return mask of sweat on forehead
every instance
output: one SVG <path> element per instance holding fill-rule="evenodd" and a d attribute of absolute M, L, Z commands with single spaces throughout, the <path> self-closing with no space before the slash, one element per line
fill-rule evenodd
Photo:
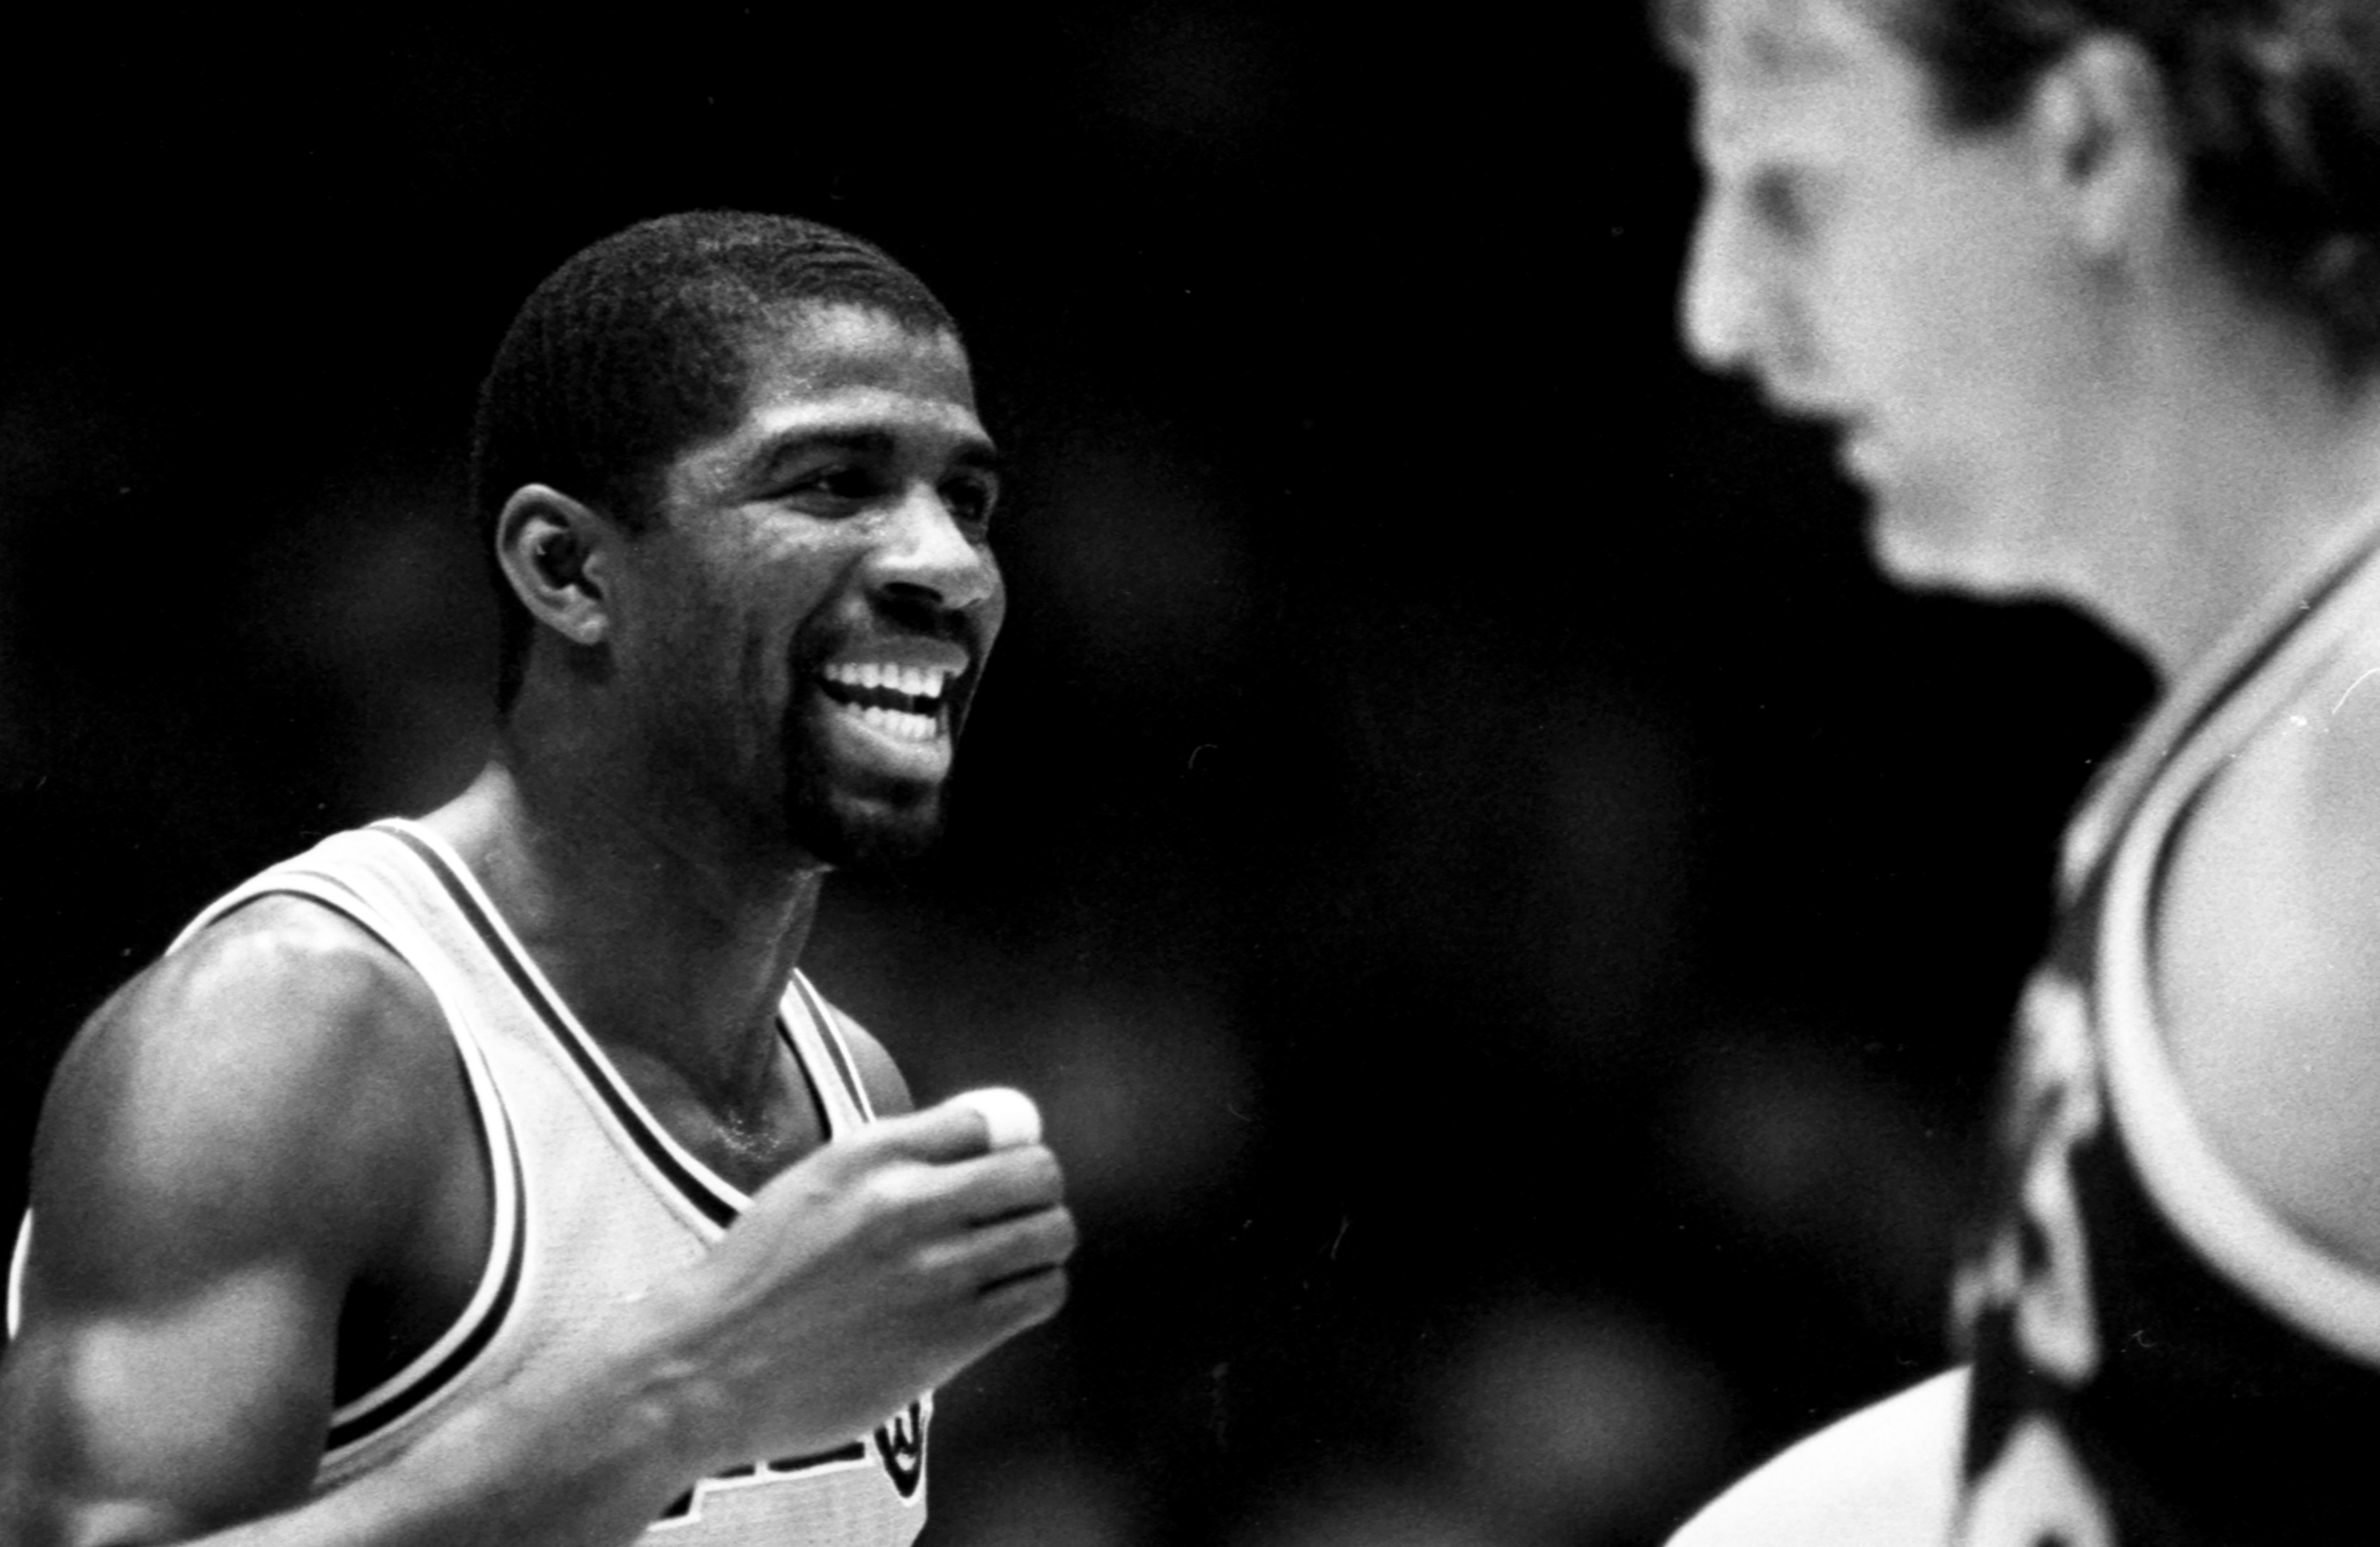
<path fill-rule="evenodd" d="M 955 330 L 862 301 L 808 298 L 771 305 L 741 331 L 740 344 L 747 359 L 762 359 L 787 348 L 834 351 L 878 341 L 888 329 L 905 337 L 921 351 L 964 353 Z"/>
<path fill-rule="evenodd" d="M 771 311 L 767 317 L 742 329 L 735 339 L 742 374 L 744 403 L 790 388 L 816 390 L 833 384 L 847 386 L 889 385 L 894 379 L 936 381 L 945 394 L 963 399 L 971 397 L 966 353 L 955 334 L 863 304 L 842 302 L 809 302 Z M 905 374 L 913 369 L 924 372 L 922 376 Z"/>

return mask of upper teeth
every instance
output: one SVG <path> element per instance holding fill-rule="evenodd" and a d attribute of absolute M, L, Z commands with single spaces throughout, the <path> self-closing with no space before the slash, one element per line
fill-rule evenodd
<path fill-rule="evenodd" d="M 868 688 L 883 688 L 914 698 L 939 699 L 949 673 L 941 668 L 906 666 L 888 663 L 868 662 L 860 663 L 833 663 L 825 667 L 823 674 L 828 679 L 845 686 Z"/>

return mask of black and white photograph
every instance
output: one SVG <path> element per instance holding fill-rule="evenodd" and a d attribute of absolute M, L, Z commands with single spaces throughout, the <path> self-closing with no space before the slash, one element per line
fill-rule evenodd
<path fill-rule="evenodd" d="M 0 58 L 10 236 L 0 260 L 0 1222 L 12 1247 L 0 1379 L 0 1543 L 35 1547 L 2203 1547 L 2363 1541 L 2352 1484 L 2380 1374 L 2380 5 L 2371 0 L 1688 0 L 1366 16 L 1225 1 L 901 11 L 693 3 L 636 11 L 54 17 Z"/>

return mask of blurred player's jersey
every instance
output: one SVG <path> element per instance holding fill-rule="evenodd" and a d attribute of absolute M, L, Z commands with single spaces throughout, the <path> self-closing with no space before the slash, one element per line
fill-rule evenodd
<path fill-rule="evenodd" d="M 2380 1428 L 2380 1280 L 2327 1252 L 2265 1204 L 2215 1151 L 2191 1112 L 2166 1052 L 2153 986 L 2151 933 L 2164 860 L 2191 807 L 2233 755 L 2380 620 L 2380 561 L 2364 545 L 2330 562 L 2170 695 L 2086 802 L 2067 836 L 2058 939 L 2025 993 L 2004 1106 L 1990 1218 L 1962 1262 L 1953 1300 L 1973 1362 L 1960 1541 L 1970 1547 L 2321 1542 L 2379 1540 L 2362 1476 Z"/>
<path fill-rule="evenodd" d="M 176 942 L 176 948 L 215 918 L 261 895 L 309 896 L 355 920 L 418 971 L 440 1002 L 462 1058 L 494 1181 L 491 1252 L 475 1294 L 453 1327 L 402 1371 L 335 1409 L 314 1489 L 319 1495 L 385 1465 L 448 1414 L 529 1367 L 571 1359 L 573 1340 L 657 1282 L 698 1260 L 749 1200 L 670 1138 L 552 990 L 458 858 L 426 828 L 394 821 L 334 836 L 219 898 Z M 674 1503 L 640 1540 L 650 1547 L 905 1547 L 923 1527 L 925 1448 L 931 1397 L 924 1395 L 872 1431 L 820 1455 L 755 1460 L 703 1483 Z M 780 1027 L 825 1117 L 830 1139 L 873 1119 L 847 1046 L 824 1004 L 796 973 L 781 1005 Z"/>

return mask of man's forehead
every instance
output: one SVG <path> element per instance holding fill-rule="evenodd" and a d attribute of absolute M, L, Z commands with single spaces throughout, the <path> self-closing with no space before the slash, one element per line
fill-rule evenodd
<path fill-rule="evenodd" d="M 1833 105 L 1846 81 L 1891 45 L 1884 37 L 1876 19 L 1876 0 L 1703 0 L 1694 51 L 1698 138 L 1711 150 L 1758 129 L 1775 129 L 1814 105 Z"/>
<path fill-rule="evenodd" d="M 996 454 L 970 400 L 936 390 L 855 382 L 826 384 L 805 379 L 755 388 L 741 421 L 718 438 L 686 448 L 671 466 L 667 482 L 684 497 L 717 498 L 769 475 L 787 459 L 823 451 L 901 458 L 923 457 L 945 463 L 993 461 Z"/>
<path fill-rule="evenodd" d="M 751 379 L 747 403 L 755 408 L 771 403 L 869 393 L 942 400 L 973 408 L 972 380 L 964 348 L 953 335 L 941 329 L 917 329 L 873 307 L 839 302 L 805 304 L 778 313 L 745 342 Z"/>
<path fill-rule="evenodd" d="M 991 445 L 978 418 L 964 350 L 948 332 L 916 330 L 876 309 L 841 304 L 813 305 L 776 317 L 743 341 L 749 374 L 740 420 L 717 438 L 683 450 L 669 477 L 694 491 L 729 489 L 801 446 L 831 444 L 928 449 L 937 456 L 989 457 Z"/>

